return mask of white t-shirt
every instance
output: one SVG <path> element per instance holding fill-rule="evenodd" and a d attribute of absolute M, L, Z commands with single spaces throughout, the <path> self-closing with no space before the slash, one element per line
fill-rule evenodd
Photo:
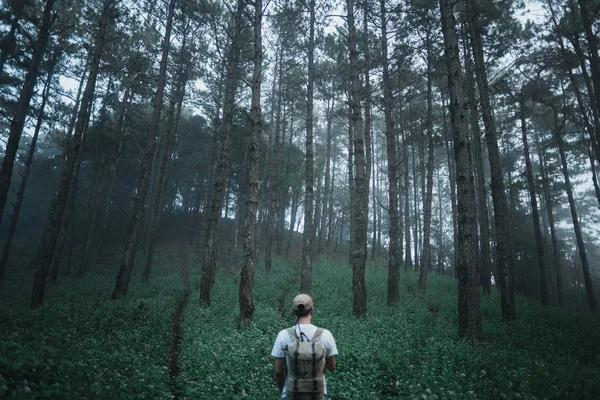
<path fill-rule="evenodd" d="M 292 343 L 293 339 L 290 335 L 286 328 L 278 333 L 271 355 L 276 358 L 285 358 L 284 350 L 287 344 Z M 317 341 L 322 343 L 325 348 L 327 358 L 338 354 L 336 343 L 330 331 L 323 329 L 320 339 Z M 304 340 L 304 334 L 308 339 L 308 341 L 312 340 L 313 335 L 316 333 L 317 327 L 312 324 L 300 324 L 294 326 L 297 335 L 300 339 L 302 333 L 302 337 Z M 284 384 L 282 395 L 282 399 L 286 397 L 286 389 Z M 324 393 L 327 394 L 326 383 L 324 377 Z"/>

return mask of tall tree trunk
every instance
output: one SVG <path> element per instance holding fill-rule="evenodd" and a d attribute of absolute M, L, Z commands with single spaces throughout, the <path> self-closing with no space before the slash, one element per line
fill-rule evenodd
<path fill-rule="evenodd" d="M 220 128 L 220 143 L 216 158 L 216 167 L 214 175 L 214 179 L 206 224 L 206 231 L 204 241 L 204 254 L 200 292 L 200 302 L 210 306 L 210 292 L 214 284 L 216 270 L 218 238 L 223 204 L 223 199 L 227 186 L 227 177 L 229 146 L 230 136 L 233 129 L 233 121 L 235 105 L 235 98 L 238 81 L 238 74 L 241 48 L 240 43 L 243 19 L 243 12 L 246 4 L 246 0 L 238 0 L 235 18 L 235 25 L 228 56 L 227 76 L 223 106 L 223 116 Z"/>
<path fill-rule="evenodd" d="M 419 219 L 420 212 L 418 207 L 419 203 L 418 198 L 418 184 L 419 180 L 417 175 L 416 162 L 415 148 L 416 144 L 414 142 L 414 132 L 410 133 L 412 138 L 411 150 L 413 182 L 413 229 L 414 251 L 414 269 L 418 271 L 420 263 L 419 252 L 419 231 L 420 217 Z"/>
<path fill-rule="evenodd" d="M 262 127 L 261 122 L 261 111 L 260 94 L 262 67 L 262 0 L 255 0 L 254 35 L 254 68 L 252 84 L 252 98 L 253 132 L 249 154 L 250 159 L 248 175 L 247 216 L 244 229 L 244 264 L 242 268 L 239 289 L 240 326 L 248 326 L 252 320 L 254 309 L 252 294 L 255 256 L 256 214 L 258 207 L 259 181 L 259 161 L 260 139 Z"/>
<path fill-rule="evenodd" d="M 388 187 L 389 215 L 389 235 L 390 241 L 389 245 L 388 268 L 387 302 L 388 306 L 399 302 L 400 253 L 398 211 L 399 207 L 398 200 L 399 196 L 398 189 L 398 160 L 397 151 L 398 145 L 394 119 L 392 114 L 393 100 L 393 94 L 390 80 L 387 31 L 387 16 L 385 0 L 380 0 L 381 18 L 381 37 L 383 74 L 382 78 L 383 92 L 383 103 L 385 123 L 385 131 L 387 147 L 388 169 L 388 177 L 389 183 Z"/>
<path fill-rule="evenodd" d="M 475 87 L 475 80 L 472 60 L 468 48 L 464 49 L 466 73 L 469 79 L 467 86 L 470 105 L 470 114 L 472 134 L 474 139 L 474 147 L 477 176 L 477 187 L 478 217 L 480 233 L 480 279 L 484 294 L 490 295 L 492 290 L 491 281 L 491 263 L 489 222 L 486 185 L 485 172 L 485 165 L 483 155 L 483 150 L 481 140 L 481 132 L 479 124 L 479 112 L 477 104 L 477 99 Z M 468 47 L 468 36 L 465 31 L 465 47 Z"/>
<path fill-rule="evenodd" d="M 542 236 L 540 224 L 540 219 L 537 202 L 537 198 L 535 189 L 535 185 L 527 135 L 527 129 L 525 109 L 525 102 L 522 92 L 519 103 L 520 107 L 520 117 L 523 145 L 527 179 L 531 205 L 534 230 L 537 248 L 540 279 L 540 299 L 543 306 L 548 305 L 548 297 L 546 271 L 544 248 L 544 242 Z"/>
<path fill-rule="evenodd" d="M 432 75 L 433 61 L 431 51 L 432 44 L 430 41 L 430 32 L 428 29 L 427 36 L 427 94 L 427 126 L 428 148 L 426 189 L 424 205 L 423 242 L 422 258 L 419 281 L 419 289 L 426 291 L 427 276 L 428 272 L 431 268 L 431 227 L 433 194 L 433 180 L 434 158 L 433 108 Z"/>
<path fill-rule="evenodd" d="M 353 304 L 353 315 L 358 318 L 366 316 L 367 308 L 365 278 L 365 267 L 367 247 L 368 207 L 369 179 L 367 166 L 368 162 L 365 162 L 365 139 L 363 135 L 363 131 L 360 102 L 361 86 L 359 75 L 358 57 L 356 31 L 354 17 L 354 0 L 347 0 L 347 15 L 351 92 L 350 104 L 351 110 L 351 123 L 354 128 L 354 138 L 353 145 L 354 149 L 355 185 L 355 199 L 354 218 L 355 242 L 352 247 L 352 260 L 353 278 L 352 283 L 354 299 Z"/>
<path fill-rule="evenodd" d="M 46 237 L 41 257 L 40 267 L 35 276 L 32 294 L 31 307 L 36 309 L 42 305 L 48 273 L 61 225 L 76 162 L 80 152 L 83 133 L 87 124 L 94 98 L 95 87 L 101 59 L 103 54 L 106 32 L 113 13 L 115 0 L 104 0 L 102 14 L 94 45 L 94 50 L 90 68 L 90 73 L 87 81 L 78 115 L 74 133 L 69 145 L 68 155 L 62 172 L 57 192 L 49 207 L 49 231 Z"/>
<path fill-rule="evenodd" d="M 443 121 L 443 129 L 444 141 L 446 149 L 448 165 L 449 175 L 450 196 L 452 217 L 453 237 L 454 256 L 451 260 L 451 268 L 455 277 L 456 277 L 456 268 L 459 250 L 458 231 L 457 197 L 456 189 L 457 185 L 456 178 L 456 166 L 452 155 L 454 151 L 452 140 L 449 138 L 447 130 L 446 106 L 444 104 L 444 96 L 442 93 Z M 448 109 L 451 107 L 448 103 Z"/>
<path fill-rule="evenodd" d="M 363 28 L 362 43 L 364 75 L 364 80 L 365 84 L 364 89 L 364 144 L 366 156 L 366 183 L 367 187 L 366 192 L 368 193 L 373 162 L 372 137 L 372 124 L 371 107 L 372 99 L 370 77 L 370 63 L 369 34 L 369 1 L 362 1 L 363 17 Z M 373 228 L 374 236 L 376 231 L 376 225 L 374 221 Z M 368 213 L 368 195 L 366 208 Z M 368 218 L 367 216 L 367 233 L 368 231 Z M 373 245 L 373 251 L 376 248 Z M 375 211 L 373 216 L 376 216 Z M 374 188 L 373 195 L 374 197 Z"/>
<path fill-rule="evenodd" d="M 455 18 L 451 0 L 438 0 L 440 4 L 446 63 L 448 74 L 448 84 L 450 95 L 450 109 L 452 130 L 454 141 L 454 153 L 456 164 L 456 175 L 458 206 L 458 231 L 459 244 L 458 262 L 456 266 L 458 282 L 458 306 L 459 336 L 467 338 L 475 343 L 481 342 L 482 332 L 479 291 L 479 281 L 477 265 L 478 252 L 477 247 L 477 226 L 474 184 L 471 150 L 471 144 L 468 139 L 468 109 L 467 100 L 463 94 L 463 85 Z"/>
<path fill-rule="evenodd" d="M 141 171 L 138 180 L 136 193 L 130 218 L 126 241 L 114 290 L 112 296 L 113 300 L 119 299 L 126 294 L 132 271 L 142 220 L 149 183 L 151 169 L 157 145 L 157 138 L 161 117 L 165 85 L 172 24 L 176 0 L 170 0 L 168 7 L 168 12 L 165 31 L 165 35 L 162 44 L 162 52 L 157 89 L 153 102 L 153 112 L 148 134 L 148 141 L 141 167 Z"/>
<path fill-rule="evenodd" d="M 68 240 L 68 246 L 69 252 L 68 254 L 69 266 L 68 270 L 70 270 L 70 263 L 72 251 L 75 246 L 73 239 L 74 232 L 77 228 L 72 221 L 78 193 L 78 183 L 81 169 L 82 155 L 83 151 L 80 151 L 77 157 L 72 176 L 64 213 L 62 218 L 61 227 L 54 250 L 50 270 L 50 283 L 55 284 L 58 278 L 58 274 L 63 256 L 63 251 Z M 85 139 L 88 131 L 88 122 L 82 137 Z"/>
<path fill-rule="evenodd" d="M 33 95 L 49 36 L 51 26 L 54 20 L 52 17 L 52 9 L 56 0 L 47 0 L 45 4 L 41 27 L 33 47 L 32 59 L 27 64 L 28 66 L 23 86 L 20 92 L 18 101 L 16 105 L 15 112 L 11 120 L 9 133 L 5 148 L 5 153 L 0 170 L 0 223 L 6 203 L 16 157 L 26 118 L 28 116 L 31 99 Z"/>
<path fill-rule="evenodd" d="M 404 266 L 404 271 L 407 273 L 413 264 L 411 250 L 412 243 L 411 242 L 411 227 L 410 198 L 410 188 L 409 165 L 408 147 L 404 131 L 402 131 L 402 157 L 404 160 L 404 168 L 403 172 L 404 178 L 404 224 L 406 251 L 405 249 L 406 256 Z"/>
<path fill-rule="evenodd" d="M 490 165 L 492 198 L 494 206 L 494 216 L 496 228 L 497 240 L 496 244 L 497 262 L 499 273 L 499 284 L 501 295 L 501 309 L 504 320 L 508 321 L 516 319 L 516 312 L 512 277 L 513 273 L 510 254 L 509 225 L 509 212 L 507 204 L 496 126 L 492 112 L 487 74 L 485 66 L 482 39 L 482 28 L 478 9 L 475 0 L 466 0 L 466 9 L 472 48 L 475 64 L 475 73 L 480 95 Z"/>
<path fill-rule="evenodd" d="M 272 146 L 269 146 L 272 150 L 271 164 L 268 169 L 269 179 L 269 195 L 267 209 L 266 221 L 265 256 L 264 263 L 266 272 L 270 272 L 272 265 L 272 248 L 275 225 L 275 216 L 277 208 L 277 199 L 279 195 L 280 134 L 281 130 L 281 100 L 282 94 L 280 90 L 276 106 L 274 102 L 276 82 L 279 78 L 279 88 L 281 88 L 282 68 L 282 61 L 281 59 L 283 52 L 281 43 L 280 48 L 276 55 L 275 65 L 275 69 L 277 76 L 273 81 L 273 91 L 271 110 L 271 121 L 273 121 L 273 112 L 276 107 L 275 123 L 270 125 L 274 128 L 274 134 Z"/>
<path fill-rule="evenodd" d="M 44 112 L 49 96 L 56 64 L 61 55 L 61 50 L 59 47 L 55 52 L 50 64 L 44 88 L 42 94 L 42 101 L 39 107 L 35 129 L 28 151 L 16 196 L 5 241 L 2 248 L 2 253 L 0 257 L 0 282 L 2 282 L 4 277 L 5 269 L 8 260 L 17 223 L 26 188 L 27 182 L 35 152 L 38 136 L 44 121 Z"/>
<path fill-rule="evenodd" d="M 184 32 L 179 55 L 179 63 L 177 71 L 177 81 L 170 102 L 167 118 L 167 122 L 164 128 L 165 133 L 162 140 L 163 146 L 157 177 L 157 184 L 155 198 L 149 213 L 150 217 L 148 242 L 146 245 L 146 257 L 142 281 L 146 282 L 148 281 L 154 255 L 161 215 L 163 209 L 164 195 L 170 167 L 172 163 L 172 157 L 174 150 L 181 113 L 183 99 L 185 95 L 185 88 L 187 81 L 187 73 L 184 69 L 185 54 L 187 50 L 186 46 L 187 32 Z M 185 26 L 186 22 L 182 20 L 182 25 Z"/>
<path fill-rule="evenodd" d="M 301 291 L 305 293 L 310 293 L 312 286 L 312 261 L 313 229 L 314 195 L 314 173 L 313 166 L 314 156 L 313 133 L 313 106 L 315 70 L 314 61 L 315 35 L 315 0 L 310 0 L 309 9 L 310 17 L 309 28 L 308 61 L 307 102 L 306 127 L 306 139 L 305 184 L 306 182 L 304 205 L 305 212 L 304 221 L 303 246 L 302 257 L 301 280 Z"/>
<path fill-rule="evenodd" d="M 327 137 L 326 142 L 326 151 L 325 178 L 323 193 L 322 209 L 321 216 L 321 232 L 318 239 L 318 253 L 320 254 L 323 252 L 324 238 L 327 226 L 332 222 L 327 220 L 328 214 L 329 203 L 330 199 L 329 196 L 331 184 L 331 167 L 330 169 L 332 150 L 332 128 L 333 112 L 335 105 L 335 99 L 327 99 L 326 120 L 327 118 L 326 127 L 326 133 Z"/>
<path fill-rule="evenodd" d="M 113 161 L 110 167 L 109 185 L 106 191 L 106 195 L 103 199 L 104 201 L 104 205 L 101 222 L 102 220 L 100 243 L 98 253 L 99 259 L 103 256 L 106 243 L 106 232 L 107 224 L 109 219 L 110 207 L 113 201 L 112 198 L 112 192 L 123 146 L 123 141 L 125 134 L 123 126 L 126 113 L 131 101 L 131 89 L 127 87 L 120 105 L 120 110 L 117 119 L 117 123 L 115 129 L 118 140 L 116 151 L 113 157 Z"/>
<path fill-rule="evenodd" d="M 575 232 L 578 250 L 580 258 L 584 281 L 589 304 L 590 311 L 594 313 L 598 311 L 597 301 L 592 281 L 584 242 L 579 222 L 572 188 L 569 176 L 567 161 L 564 148 L 564 143 L 561 131 L 564 125 L 558 127 L 558 123 L 555 123 L 554 138 L 560 154 L 563 175 L 565 180 L 565 186 L 567 193 L 573 225 Z M 557 122 L 557 111 L 555 111 L 555 122 Z"/>

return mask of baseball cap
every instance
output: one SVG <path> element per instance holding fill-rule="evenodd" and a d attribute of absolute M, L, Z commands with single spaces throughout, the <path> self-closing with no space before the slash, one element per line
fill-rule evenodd
<path fill-rule="evenodd" d="M 313 303 L 312 299 L 309 295 L 305 294 L 299 294 L 294 298 L 293 303 L 292 310 L 296 311 L 301 310 L 312 309 L 313 307 Z"/>

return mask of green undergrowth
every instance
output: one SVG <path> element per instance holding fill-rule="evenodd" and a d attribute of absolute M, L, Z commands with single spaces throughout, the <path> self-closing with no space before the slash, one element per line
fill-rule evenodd
<path fill-rule="evenodd" d="M 427 399 L 594 399 L 600 391 L 600 368 L 598 335 L 600 325 L 597 317 L 580 313 L 540 307 L 534 302 L 518 299 L 519 320 L 505 324 L 501 319 L 498 293 L 482 298 L 484 342 L 476 347 L 457 337 L 456 282 L 451 279 L 430 274 L 427 293 L 418 292 L 416 273 L 402 274 L 400 303 L 387 307 L 387 266 L 384 262 L 368 263 L 367 271 L 368 316 L 358 320 L 352 316 L 351 270 L 345 263 L 322 258 L 314 266 L 312 295 L 315 302 L 314 324 L 333 331 L 340 352 L 337 372 L 327 374 L 329 399 L 373 399 L 392 398 Z M 187 398 L 258 399 L 277 398 L 277 390 L 272 376 L 273 362 L 270 354 L 277 331 L 294 324 L 288 309 L 300 285 L 290 286 L 295 265 L 277 263 L 269 275 L 258 265 L 255 278 L 254 297 L 256 310 L 252 327 L 242 331 L 237 328 L 238 306 L 237 292 L 239 281 L 222 276 L 215 286 L 211 308 L 201 307 L 194 298 L 185 313 L 181 362 L 182 371 L 177 381 Z M 283 316 L 278 313 L 281 295 L 285 295 Z"/>
<path fill-rule="evenodd" d="M 29 311 L 30 270 L 0 288 L 0 398 L 92 398 L 96 399 L 171 398 L 173 392 L 187 399 L 273 399 L 279 396 L 273 376 L 272 346 L 278 331 L 292 325 L 291 303 L 299 288 L 298 261 L 275 260 L 271 271 L 267 274 L 262 263 L 256 265 L 254 288 L 255 319 L 249 329 L 238 329 L 238 312 L 239 265 L 219 269 L 208 308 L 199 304 L 200 271 L 189 247 L 191 293 L 181 327 L 179 371 L 173 386 L 169 385 L 168 366 L 173 316 L 183 294 L 177 245 L 162 245 L 149 284 L 141 284 L 137 265 L 125 300 L 110 301 L 117 266 L 110 264 L 79 280 L 63 278 L 55 287 L 49 286 L 43 308 Z M 314 266 L 311 293 L 315 303 L 314 323 L 333 332 L 339 351 L 337 371 L 327 374 L 328 399 L 595 399 L 600 391 L 600 318 L 589 314 L 540 306 L 533 300 L 517 299 L 518 320 L 508 323 L 502 321 L 497 290 L 481 299 L 484 341 L 476 347 L 458 337 L 456 281 L 430 273 L 426 294 L 417 289 L 417 273 L 401 273 L 400 302 L 387 306 L 387 261 L 368 262 L 366 273 L 368 315 L 358 320 L 352 316 L 352 271 L 339 251 L 337 260 L 321 256 Z"/>
<path fill-rule="evenodd" d="M 183 292 L 175 248 L 163 247 L 157 256 L 157 262 L 149 283 L 143 285 L 139 274 L 132 275 L 126 297 L 118 301 L 110 301 L 117 270 L 112 266 L 101 266 L 81 279 L 61 278 L 56 286 L 47 285 L 44 305 L 38 310 L 29 310 L 30 282 L 5 281 L 0 289 L 0 398 L 50 398 L 97 399 L 170 398 L 171 394 L 168 387 L 168 359 L 171 342 L 172 318 Z M 142 265 L 136 265 L 135 271 L 139 271 Z"/>

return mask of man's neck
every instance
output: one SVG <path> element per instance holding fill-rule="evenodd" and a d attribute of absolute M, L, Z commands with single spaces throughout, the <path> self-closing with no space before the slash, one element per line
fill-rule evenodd
<path fill-rule="evenodd" d="M 312 317 L 302 317 L 298 319 L 297 323 L 300 324 L 311 324 Z"/>

